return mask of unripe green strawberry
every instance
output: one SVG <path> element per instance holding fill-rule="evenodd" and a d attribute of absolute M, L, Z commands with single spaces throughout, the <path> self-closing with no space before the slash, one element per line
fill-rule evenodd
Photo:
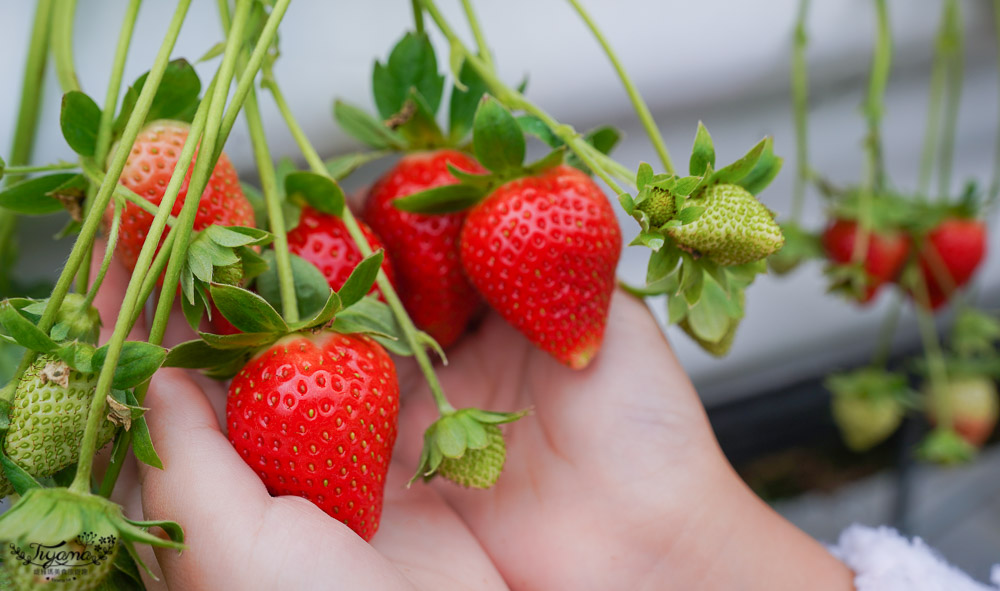
<path fill-rule="evenodd" d="M 244 272 L 242 261 L 237 262 L 223 267 L 214 267 L 212 278 L 213 282 L 222 284 L 238 286 L 242 283 Z"/>
<path fill-rule="evenodd" d="M 445 478 L 462 486 L 483 489 L 488 489 L 496 483 L 504 466 L 506 454 L 505 442 L 501 430 L 495 424 L 482 425 L 487 433 L 487 446 L 477 449 L 467 449 L 461 457 L 456 459 L 445 457 L 438 468 L 438 473 Z"/>
<path fill-rule="evenodd" d="M 56 320 L 55 326 L 62 325 L 66 327 L 65 340 L 77 340 L 88 343 L 97 344 L 101 323 L 100 315 L 96 308 L 87 304 L 85 296 L 78 294 L 67 294 L 60 307 Z M 85 305 L 87 309 L 83 310 Z"/>
<path fill-rule="evenodd" d="M 636 206 L 637 209 L 646 213 L 649 217 L 650 225 L 657 228 L 661 226 L 672 219 L 676 213 L 674 197 L 667 190 L 651 187 L 649 198 Z"/>
<path fill-rule="evenodd" d="M 687 205 L 706 208 L 696 220 L 687 224 L 667 228 L 666 232 L 684 248 L 697 253 L 720 265 L 726 266 L 743 264 L 762 259 L 777 251 L 783 246 L 784 239 L 780 229 L 768 209 L 743 187 L 731 184 L 717 184 L 709 187 L 697 195 L 688 199 Z"/>
<path fill-rule="evenodd" d="M 678 321 L 678 325 L 687 334 L 698 343 L 701 348 L 715 357 L 723 357 L 728 354 L 734 341 L 739 322 L 735 320 L 730 320 L 730 324 L 724 336 L 718 341 L 714 342 L 706 340 L 697 335 L 686 318 Z"/>
<path fill-rule="evenodd" d="M 118 549 L 118 532 L 106 523 L 101 523 L 100 531 L 86 531 L 72 540 L 53 545 L 28 540 L 19 544 L 9 543 L 4 549 L 3 571 L 11 584 L 1 588 L 27 591 L 42 589 L 50 589 L 62 591 L 90 591 L 98 587 L 110 574 Z"/>
<path fill-rule="evenodd" d="M 72 369 L 56 357 L 49 355 L 40 355 L 27 370 L 16 388 L 10 414 L 10 427 L 4 440 L 4 448 L 8 457 L 34 477 L 48 476 L 76 462 L 97 380 L 97 374 L 85 374 Z M 98 436 L 98 447 L 107 444 L 114 435 L 115 425 L 105 418 L 101 424 Z M 5 478 L 0 475 L 0 497 L 13 493 L 13 488 Z"/>
<path fill-rule="evenodd" d="M 905 410 L 897 399 L 887 396 L 867 396 L 845 392 L 835 392 L 832 401 L 832 410 L 834 418 L 848 447 L 855 451 L 866 451 L 889 437 L 900 426 Z"/>

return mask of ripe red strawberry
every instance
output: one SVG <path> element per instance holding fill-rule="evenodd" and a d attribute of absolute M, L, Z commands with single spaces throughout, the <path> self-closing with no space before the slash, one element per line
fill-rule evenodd
<path fill-rule="evenodd" d="M 868 237 L 868 247 L 864 260 L 864 268 L 866 275 L 865 293 L 859 297 L 859 302 L 866 303 L 871 301 L 883 284 L 895 281 L 902 269 L 910 250 L 910 238 L 903 232 L 872 231 Z M 855 220 L 837 219 L 823 233 L 822 242 L 828 257 L 832 263 L 839 265 L 849 265 L 854 261 L 854 247 L 858 230 L 858 224 Z"/>
<path fill-rule="evenodd" d="M 190 129 L 186 123 L 166 120 L 150 122 L 138 135 L 120 178 L 121 184 L 155 204 L 160 204 Z M 220 157 L 201 196 L 193 228 L 197 231 L 214 224 L 227 225 L 255 226 L 253 207 L 243 194 L 235 170 L 224 152 Z M 117 252 L 129 270 L 133 270 L 144 240 L 154 217 L 133 204 L 127 204 L 122 214 Z M 172 210 L 173 216 L 179 214 L 185 200 L 194 165 L 189 168 Z"/>
<path fill-rule="evenodd" d="M 962 438 L 975 447 L 981 447 L 993 432 L 1000 415 L 1000 401 L 994 381 L 985 377 L 964 377 L 952 379 L 942 387 L 943 391 L 937 391 L 929 384 L 926 389 L 928 400 L 928 413 L 932 422 L 936 422 L 936 417 L 946 414 L 951 417 L 952 427 Z"/>
<path fill-rule="evenodd" d="M 461 260 L 468 277 L 488 303 L 532 342 L 572 368 L 584 368 L 600 348 L 615 280 L 615 272 L 621 249 L 621 233 L 613 210 L 601 190 L 585 173 L 568 166 L 558 166 L 536 175 L 517 179 L 502 185 L 469 212 L 461 238 Z"/>
<path fill-rule="evenodd" d="M 287 234 L 290 251 L 315 265 L 323 274 L 332 289 L 339 291 L 363 256 L 349 234 L 343 221 L 335 216 L 317 211 L 307 206 L 303 208 L 298 225 Z M 374 250 L 382 248 L 382 243 L 366 224 L 358 222 L 370 246 Z M 388 257 L 383 260 L 382 269 L 395 286 L 395 279 L 393 269 Z M 375 284 L 369 293 L 381 295 Z"/>
<path fill-rule="evenodd" d="M 472 157 L 452 149 L 406 155 L 372 186 L 366 203 L 365 218 L 385 244 L 398 278 L 400 297 L 416 325 L 436 339 L 444 348 L 456 342 L 482 303 L 462 271 L 459 254 L 459 239 L 466 214 L 462 212 L 440 215 L 411 213 L 399 210 L 392 205 L 393 200 L 428 189 L 459 182 L 448 170 L 448 163 L 462 170 L 479 174 L 484 171 Z"/>
<path fill-rule="evenodd" d="M 919 254 L 920 269 L 927 287 L 929 303 L 932 309 L 937 309 L 947 302 L 954 291 L 968 283 L 983 259 L 986 251 L 986 227 L 982 221 L 971 219 L 961 219 L 951 218 L 942 222 L 928 234 Z"/>
<path fill-rule="evenodd" d="M 369 541 L 378 528 L 386 476 L 397 431 L 399 392 L 394 364 L 382 347 L 366 336 L 326 333 L 313 336 L 290 335 L 253 357 L 230 384 L 227 406 L 228 437 L 241 456 L 260 476 L 272 495 L 301 495 Z"/>

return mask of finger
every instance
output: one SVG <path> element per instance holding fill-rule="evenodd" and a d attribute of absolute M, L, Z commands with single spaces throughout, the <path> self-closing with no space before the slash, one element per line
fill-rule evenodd
<path fill-rule="evenodd" d="M 99 311 L 102 324 L 100 339 L 102 343 L 109 340 L 117 322 L 131 277 L 130 272 L 113 259 L 94 300 L 94 306 Z M 106 243 L 102 238 L 95 241 L 90 273 L 91 282 L 98 277 L 101 264 L 105 253 Z M 147 334 L 145 324 L 141 316 L 129 334 L 128 340 L 144 340 Z"/>

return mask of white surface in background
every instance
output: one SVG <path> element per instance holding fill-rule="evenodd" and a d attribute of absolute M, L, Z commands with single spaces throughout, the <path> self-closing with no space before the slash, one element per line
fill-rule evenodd
<path fill-rule="evenodd" d="M 590 0 L 586 2 L 627 65 L 661 123 L 679 168 L 683 168 L 698 119 L 704 120 L 713 134 L 720 162 L 734 160 L 766 133 L 775 136 L 776 151 L 787 158 L 785 171 L 761 197 L 770 208 L 788 213 L 794 163 L 794 148 L 787 90 L 788 54 L 796 0 L 674 2 L 631 0 Z M 748 293 L 748 312 L 730 357 L 720 362 L 703 354 L 677 331 L 669 331 L 679 356 L 705 397 L 717 401 L 863 357 L 872 346 L 887 297 L 865 311 L 822 295 L 825 285 L 817 264 L 786 278 L 763 277 Z M 629 165 L 655 158 L 606 59 L 566 3 L 559 1 L 476 1 L 503 77 L 514 83 L 529 73 L 529 95 L 560 119 L 582 128 L 608 122 L 623 126 L 628 136 L 615 155 Z M 294 109 L 321 153 L 333 155 L 356 147 L 334 125 L 330 114 L 333 97 L 370 106 L 369 78 L 372 59 L 382 58 L 410 21 L 409 1 L 395 0 L 348 2 L 295 1 L 285 18 L 277 74 Z M 871 49 L 874 22 L 869 0 L 812 3 L 810 59 L 812 68 L 811 160 L 814 166 L 838 182 L 851 183 L 861 172 L 863 124 L 858 112 Z M 885 143 L 890 173 L 903 189 L 914 187 L 924 118 L 927 64 L 940 4 L 895 0 L 889 3 L 896 37 L 897 64 L 887 100 Z M 989 182 L 998 95 L 987 3 L 966 2 L 970 61 L 959 132 L 955 184 L 970 176 Z M 77 68 L 85 92 L 102 98 L 125 0 L 79 0 L 75 43 Z M 0 0 L 0 81 L 0 150 L 6 150 L 12 136 L 23 59 L 33 3 Z M 127 83 L 149 68 L 174 3 L 149 0 L 143 4 L 125 77 Z M 194 60 L 221 39 L 214 1 L 196 0 L 174 54 Z M 58 131 L 59 85 L 50 69 L 35 162 L 73 158 Z M 25 276 L 52 274 L 63 252 L 47 239 L 53 223 L 28 221 L 24 230 Z M 274 154 L 296 156 L 294 146 L 269 98 L 260 101 Z M 253 169 L 246 129 L 237 124 L 226 150 L 241 170 Z M 620 272 L 628 281 L 641 282 L 647 253 L 642 248 L 628 248 Z M 1000 257 L 992 256 L 983 275 L 991 288 L 997 288 Z M 456 0 L 438 0 L 443 10 L 464 33 Z M 814 224 L 822 223 L 819 199 L 812 194 L 806 218 Z M 914 341 L 911 316 L 904 316 L 899 341 Z M 635 223 L 622 217 L 627 237 L 634 234 Z M 663 303 L 653 301 L 653 310 L 663 319 Z M 214 63 L 198 66 L 204 79 Z M 1000 247 L 995 235 L 990 246 L 995 253 Z"/>

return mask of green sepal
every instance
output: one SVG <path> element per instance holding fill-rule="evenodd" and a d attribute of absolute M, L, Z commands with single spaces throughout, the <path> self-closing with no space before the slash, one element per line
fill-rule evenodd
<path fill-rule="evenodd" d="M 766 146 L 770 143 L 770 138 L 765 138 L 759 142 L 749 151 L 743 156 L 729 165 L 715 171 L 711 177 L 710 182 L 722 184 L 736 184 L 750 173 L 757 165 L 761 158 Z"/>
<path fill-rule="evenodd" d="M 286 198 L 289 202 L 299 204 L 307 204 L 317 211 L 338 217 L 342 216 L 345 203 L 345 197 L 342 189 L 336 182 L 327 176 L 309 172 L 292 172 L 286 176 L 284 182 Z"/>
<path fill-rule="evenodd" d="M 122 346 L 117 365 L 114 370 L 112 382 L 112 388 L 124 390 L 134 387 L 150 379 L 162 364 L 166 356 L 166 350 L 162 347 L 147 342 L 137 341 L 126 341 Z M 109 345 L 105 345 L 95 350 L 91 359 L 92 371 L 96 372 L 101 370 L 108 351 Z"/>
<path fill-rule="evenodd" d="M 29 473 L 12 460 L 0 449 L 0 467 L 2 467 L 3 474 L 13 487 L 15 492 L 19 495 L 24 495 L 30 490 L 36 488 L 40 488 L 41 484 Z"/>
<path fill-rule="evenodd" d="M 1000 339 L 1000 320 L 996 315 L 970 307 L 963 307 L 956 315 L 950 337 L 950 345 L 957 355 L 962 357 L 983 356 L 988 358 L 997 356 L 996 346 Z"/>
<path fill-rule="evenodd" d="M 486 194 L 483 189 L 477 186 L 463 183 L 457 184 L 443 185 L 415 193 L 392 201 L 393 206 L 402 211 L 425 214 L 441 214 L 462 211 L 471 207 L 483 199 Z"/>
<path fill-rule="evenodd" d="M 703 175 L 707 167 L 715 168 L 715 153 L 712 139 L 707 129 L 702 122 L 699 121 L 698 127 L 689 162 L 689 174 L 693 176 Z"/>
<path fill-rule="evenodd" d="M 51 195 L 52 192 L 79 176 L 75 173 L 54 173 L 21 181 L 0 191 L 0 208 L 4 208 L 20 214 L 33 215 L 45 215 L 59 212 L 64 210 L 63 203 Z"/>
<path fill-rule="evenodd" d="M 406 148 L 406 143 L 403 137 L 389 128 L 381 121 L 360 108 L 337 100 L 334 104 L 333 114 L 335 119 L 344 132 L 370 147 L 377 149 L 385 149 L 402 150 Z"/>
<path fill-rule="evenodd" d="M 244 350 L 250 348 L 257 348 L 266 346 L 276 341 L 281 336 L 277 333 L 272 332 L 252 333 L 240 333 L 229 335 L 217 335 L 209 333 L 199 332 L 199 336 L 211 347 L 225 350 L 229 349 Z"/>
<path fill-rule="evenodd" d="M 143 412 L 133 418 L 130 430 L 132 434 L 132 448 L 136 459 L 148 465 L 158 469 L 163 469 L 163 465 L 153 445 L 147 422 Z M 140 406 L 132 391 L 126 391 L 127 402 L 131 407 L 136 408 Z"/>
<path fill-rule="evenodd" d="M 298 309 L 300 318 L 308 318 L 313 316 L 327 304 L 331 290 L 323 273 L 308 261 L 294 254 L 290 254 L 291 266 Z M 274 252 L 268 249 L 263 255 L 264 260 L 268 263 L 268 268 L 256 278 L 254 285 L 257 292 L 275 309 L 281 309 L 280 283 L 278 278 Z"/>
<path fill-rule="evenodd" d="M 51 353 L 59 348 L 58 344 L 35 325 L 33 321 L 24 316 L 17 306 L 22 305 L 30 300 L 17 299 L 19 300 L 5 300 L 0 303 L 0 325 L 4 329 L 4 333 L 25 348 L 42 353 Z"/>
<path fill-rule="evenodd" d="M 94 100 L 84 93 L 76 90 L 63 94 L 60 115 L 60 127 L 64 138 L 71 149 L 79 155 L 87 157 L 93 157 L 96 149 L 96 143 L 101 115 L 101 110 Z"/>
<path fill-rule="evenodd" d="M 337 293 L 341 304 L 344 308 L 348 308 L 354 304 L 371 291 L 377 277 L 384 258 L 384 253 L 383 249 L 378 249 L 358 263 Z"/>
<path fill-rule="evenodd" d="M 403 333 L 392 311 L 386 304 L 371 296 L 365 296 L 350 307 L 345 309 L 336 315 L 332 327 L 334 331 L 345 334 L 359 333 L 368 335 L 375 339 L 388 350 L 399 355 L 408 356 L 414 354 L 405 339 L 401 338 Z"/>
<path fill-rule="evenodd" d="M 460 144 L 472 129 L 476 111 L 482 97 L 487 91 L 487 86 L 473 66 L 463 60 L 461 67 L 455 78 L 455 85 L 450 96 L 449 113 L 449 140 L 454 145 Z M 454 51 L 454 55 L 462 55 Z"/>
<path fill-rule="evenodd" d="M 763 151 L 755 167 L 741 179 L 736 183 L 742 186 L 749 192 L 754 195 L 758 194 L 762 191 L 770 184 L 780 171 L 783 163 L 783 159 L 774 155 L 773 150 L 773 142 L 772 138 L 768 137 Z"/>
<path fill-rule="evenodd" d="M 551 148 L 557 148 L 564 144 L 562 141 L 547 124 L 535 115 L 524 114 L 516 117 L 516 121 L 524 133 L 531 135 L 535 137 Z"/>
<path fill-rule="evenodd" d="M 425 34 L 409 32 L 395 45 L 385 63 L 376 62 L 372 74 L 372 84 L 376 106 L 382 119 L 388 119 L 401 110 L 409 95 L 412 87 L 422 96 L 432 113 L 436 112 L 440 104 L 444 87 L 444 77 L 438 72 L 437 61 L 433 46 Z"/>
<path fill-rule="evenodd" d="M 313 315 L 296 323 L 289 324 L 289 332 L 296 332 L 301 330 L 322 328 L 331 323 L 334 318 L 343 308 L 342 302 L 338 293 L 331 290 L 327 300 L 323 307 Z"/>
<path fill-rule="evenodd" d="M 500 175 L 514 174 L 521 170 L 526 150 L 524 135 L 519 125 L 509 110 L 493 97 L 487 94 L 481 100 L 474 119 L 473 149 L 477 159 L 485 168 Z"/>
<path fill-rule="evenodd" d="M 190 369 L 205 369 L 228 364 L 234 360 L 239 359 L 250 350 L 249 346 L 241 348 L 220 349 L 212 346 L 204 340 L 198 339 L 178 344 L 169 350 L 162 366 Z"/>
<path fill-rule="evenodd" d="M 435 118 L 434 112 L 415 88 L 411 88 L 408 97 L 401 110 L 386 121 L 387 125 L 405 138 L 409 149 L 415 150 L 428 149 L 444 146 L 447 142 Z"/>
<path fill-rule="evenodd" d="M 916 455 L 924 461 L 946 465 L 957 465 L 969 463 L 974 459 L 978 452 L 977 448 L 963 438 L 952 429 L 936 428 L 917 446 Z"/>
<path fill-rule="evenodd" d="M 288 331 L 288 326 L 279 313 L 262 297 L 250 291 L 234 286 L 213 283 L 210 288 L 212 299 L 216 306 L 225 318 L 235 327 L 244 333 L 276 333 L 283 334 Z"/>
<path fill-rule="evenodd" d="M 366 164 L 384 157 L 391 153 L 390 150 L 376 150 L 346 154 L 326 161 L 325 166 L 330 176 L 339 182 L 345 179 L 358 169 Z"/>

